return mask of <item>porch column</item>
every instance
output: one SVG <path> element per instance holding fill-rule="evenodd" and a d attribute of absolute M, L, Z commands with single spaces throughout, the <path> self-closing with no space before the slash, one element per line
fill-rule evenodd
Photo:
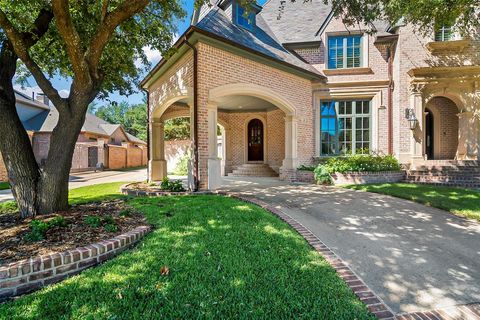
<path fill-rule="evenodd" d="M 294 116 L 289 115 L 285 117 L 285 159 L 283 160 L 282 167 L 283 170 L 293 170 L 297 168 L 297 127 L 298 119 Z"/>
<path fill-rule="evenodd" d="M 194 131 L 194 122 L 195 124 L 194 111 L 193 104 L 191 103 L 187 105 L 189 106 L 190 123 L 190 147 L 189 154 L 190 158 L 188 162 L 187 171 L 187 181 L 189 190 L 195 190 L 194 167 L 195 156 Z"/>
<path fill-rule="evenodd" d="M 421 90 L 417 88 L 412 91 L 410 98 L 410 105 L 413 109 L 416 117 L 418 121 L 418 125 L 412 132 L 411 146 L 412 160 L 424 160 L 424 129 L 423 131 L 425 118 L 424 111 L 424 104 Z"/>
<path fill-rule="evenodd" d="M 208 133 L 208 156 L 209 154 L 208 163 L 208 189 L 213 190 L 218 189 L 221 185 L 221 161 L 218 156 L 218 141 L 217 134 L 218 108 L 216 103 L 208 103 L 207 105 Z"/>
<path fill-rule="evenodd" d="M 479 124 L 480 126 L 478 116 L 475 115 L 475 112 L 464 112 L 457 114 L 459 121 L 458 146 L 456 157 L 457 160 L 479 160 Z"/>
<path fill-rule="evenodd" d="M 150 174 L 149 181 L 159 181 L 167 176 L 167 161 L 165 160 L 164 147 L 164 123 L 158 119 L 154 119 L 151 124 L 152 128 L 151 158 L 149 165 L 149 170 Z"/>

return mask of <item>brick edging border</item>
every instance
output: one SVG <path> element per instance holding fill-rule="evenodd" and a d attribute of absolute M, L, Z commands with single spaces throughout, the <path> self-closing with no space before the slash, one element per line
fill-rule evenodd
<path fill-rule="evenodd" d="M 341 259 L 314 234 L 308 229 L 300 223 L 287 214 L 263 201 L 256 198 L 243 196 L 235 193 L 225 192 L 218 192 L 217 194 L 234 198 L 245 202 L 254 204 L 268 211 L 288 224 L 298 232 L 308 243 L 316 251 L 334 268 L 340 277 L 354 293 L 367 307 L 368 311 L 381 320 L 391 320 L 395 319 L 393 311 L 351 270 L 345 262 Z"/>
<path fill-rule="evenodd" d="M 77 274 L 86 269 L 108 260 L 114 257 L 135 244 L 148 233 L 152 230 L 150 226 L 140 226 L 127 233 L 119 235 L 113 238 L 79 248 L 68 250 L 64 252 L 38 256 L 23 260 L 11 263 L 6 266 L 0 267 L 0 303 L 15 297 L 38 290 L 45 286 L 62 281 L 68 277 Z"/>

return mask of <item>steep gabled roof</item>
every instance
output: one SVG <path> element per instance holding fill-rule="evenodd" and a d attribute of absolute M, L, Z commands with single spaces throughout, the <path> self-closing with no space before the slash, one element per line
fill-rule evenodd
<path fill-rule="evenodd" d="M 317 34 L 320 27 L 328 17 L 331 11 L 331 6 L 324 4 L 323 0 L 297 1 L 293 2 L 289 1 L 275 0 L 271 0 L 266 2 L 260 15 L 266 22 L 275 35 L 282 44 L 288 43 L 311 42 L 321 40 Z"/>
<path fill-rule="evenodd" d="M 194 27 L 203 30 L 230 41 L 237 43 L 242 46 L 247 47 L 255 51 L 268 56 L 282 62 L 284 62 L 322 77 L 322 76 L 315 68 L 301 60 L 283 47 L 281 43 L 270 29 L 268 25 L 261 14 L 257 15 L 257 25 L 253 33 L 234 24 L 222 9 L 217 6 L 212 6 L 208 12 L 202 12 L 203 17 Z"/>

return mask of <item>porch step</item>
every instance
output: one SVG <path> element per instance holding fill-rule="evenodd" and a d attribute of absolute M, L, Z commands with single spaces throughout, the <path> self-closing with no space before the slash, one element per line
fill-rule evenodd
<path fill-rule="evenodd" d="M 248 163 L 250 164 L 244 164 L 233 170 L 233 172 L 228 174 L 228 176 L 237 177 L 277 177 L 278 175 L 277 173 L 266 164 L 254 164 Z"/>
<path fill-rule="evenodd" d="M 422 184 L 442 185 L 449 186 L 455 186 L 473 188 L 480 188 L 480 161 L 465 161 L 443 160 L 434 160 L 432 161 L 425 161 L 421 163 L 416 163 L 411 169 L 406 171 L 406 182 Z"/>

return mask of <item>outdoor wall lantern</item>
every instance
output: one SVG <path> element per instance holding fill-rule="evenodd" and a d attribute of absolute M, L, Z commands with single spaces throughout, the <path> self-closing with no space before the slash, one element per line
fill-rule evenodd
<path fill-rule="evenodd" d="M 409 126 L 411 130 L 415 130 L 418 125 L 418 119 L 417 119 L 413 108 L 406 108 L 405 111 L 405 117 L 409 123 Z"/>

